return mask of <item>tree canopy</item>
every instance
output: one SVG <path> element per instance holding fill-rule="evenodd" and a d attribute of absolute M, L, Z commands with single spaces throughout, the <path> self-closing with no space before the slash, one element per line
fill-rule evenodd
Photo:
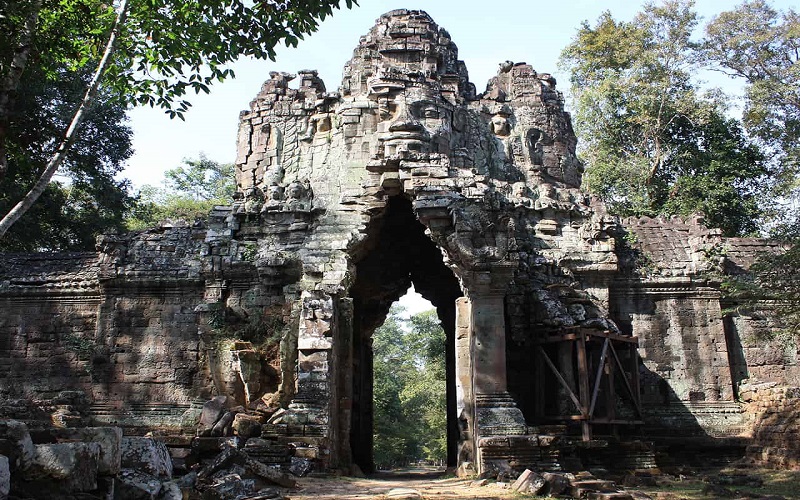
<path fill-rule="evenodd" d="M 699 43 L 691 38 L 699 21 L 690 0 L 668 0 L 658 4 L 650 3 L 629 22 L 615 20 L 609 12 L 604 13 L 593 26 L 586 21 L 561 56 L 562 65 L 569 70 L 576 129 L 583 143 L 579 152 L 586 163 L 585 186 L 609 204 L 612 211 L 622 215 L 665 215 L 703 213 L 710 224 L 722 228 L 727 235 L 755 233 L 763 208 L 758 202 L 766 191 L 770 168 L 761 149 L 747 135 L 737 120 L 727 116 L 727 99 L 719 90 L 704 91 L 693 75 L 699 70 Z"/>
<path fill-rule="evenodd" d="M 83 133 L 66 157 L 58 178 L 48 186 L 39 201 L 19 225 L 12 227 L 6 238 L 0 239 L 0 251 L 65 250 L 93 250 L 98 232 L 124 229 L 124 218 L 137 201 L 129 193 L 128 182 L 115 178 L 132 152 L 131 145 L 132 132 L 127 123 L 125 106 L 101 91 L 92 110 L 87 116 Z M 4 213 L 20 199 L 34 182 L 48 161 L 48 152 L 70 120 L 75 100 L 79 99 L 89 75 L 84 71 L 60 71 L 61 77 L 51 81 L 32 68 L 22 77 L 21 86 L 9 115 L 9 136 L 6 142 L 9 168 L 6 176 L 0 179 L 0 212 Z"/>
<path fill-rule="evenodd" d="M 784 217 L 776 227 L 778 233 L 800 235 L 797 229 L 799 192 L 798 177 L 800 170 L 800 14 L 794 11 L 778 12 L 762 0 L 745 1 L 735 9 L 719 13 L 706 27 L 706 38 L 702 46 L 702 54 L 705 61 L 735 78 L 746 81 L 743 120 L 746 130 L 761 143 L 776 164 L 775 173 L 779 195 L 786 201 Z"/>
<path fill-rule="evenodd" d="M 28 192 L 0 221 L 0 237 L 27 211 L 45 190 L 75 141 L 85 116 L 101 87 L 125 105 L 134 104 L 163 107 L 172 117 L 182 118 L 191 103 L 185 97 L 189 91 L 209 93 L 211 83 L 235 76 L 226 65 L 243 55 L 261 59 L 274 58 L 276 45 L 282 42 L 294 47 L 303 36 L 316 30 L 319 22 L 339 7 L 341 0 L 300 0 L 289 2 L 274 2 L 174 0 L 121 0 L 118 4 L 91 0 L 8 0 L 0 13 L 0 27 L 5 35 L 0 42 L 0 177 L 8 170 L 6 139 L 9 135 L 9 115 L 23 76 L 33 65 L 50 81 L 58 77 L 58 71 L 90 71 L 93 75 L 86 85 L 82 96 L 73 103 L 74 113 L 60 140 L 49 146 L 50 160 Z M 355 4 L 354 0 L 343 0 L 348 8 Z"/>
<path fill-rule="evenodd" d="M 160 186 L 145 185 L 141 190 L 139 202 L 127 220 L 128 228 L 136 230 L 147 228 L 167 219 L 182 219 L 190 222 L 199 219 L 205 219 L 215 205 L 231 204 L 235 190 L 234 165 L 215 162 L 200 154 L 199 159 L 184 159 L 183 165 L 166 171 L 164 184 Z"/>

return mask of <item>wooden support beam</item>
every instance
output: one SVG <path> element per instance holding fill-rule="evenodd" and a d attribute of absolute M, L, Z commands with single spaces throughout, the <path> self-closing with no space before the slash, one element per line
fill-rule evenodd
<path fill-rule="evenodd" d="M 638 345 L 638 337 L 626 336 L 606 331 L 601 331 L 589 329 L 584 329 L 579 332 L 562 333 L 556 335 L 552 335 L 533 341 L 537 344 L 544 344 L 578 340 L 579 338 L 588 336 L 592 338 L 603 339 L 607 338 L 613 340 Z"/>
<path fill-rule="evenodd" d="M 591 402 L 588 413 L 589 417 L 593 416 L 599 392 L 603 371 L 606 365 L 606 358 L 608 347 L 610 342 L 609 338 L 605 338 L 600 357 L 597 370 Z"/>
<path fill-rule="evenodd" d="M 637 346 L 629 346 L 630 351 L 631 375 L 631 380 L 632 388 L 635 393 L 637 404 L 641 406 L 640 374 L 639 369 L 639 359 Z"/>
<path fill-rule="evenodd" d="M 632 399 L 639 418 L 643 418 L 643 413 L 639 399 L 638 392 L 634 392 L 633 388 L 632 388 L 630 383 L 627 379 L 627 377 L 623 377 L 623 380 L 628 391 Z M 611 347 L 611 351 L 615 360 L 617 365 L 622 372 L 624 372 L 624 368 L 614 347 L 612 343 Z"/>
<path fill-rule="evenodd" d="M 607 385 L 606 396 L 606 407 L 607 418 L 613 421 L 616 417 L 616 406 L 617 396 L 615 390 L 615 369 L 611 360 L 608 356 L 605 361 L 605 368 Z M 618 434 L 616 425 L 611 425 L 611 432 L 613 436 L 618 437 Z M 621 376 L 625 376 L 623 371 Z"/>
<path fill-rule="evenodd" d="M 589 417 L 589 413 L 588 409 L 590 396 L 589 391 L 589 378 L 586 345 L 586 336 L 581 334 L 577 340 L 577 355 L 579 386 L 579 393 L 581 413 L 585 418 L 581 423 L 582 429 L 582 437 L 583 441 L 591 441 L 591 427 L 588 421 Z"/>
<path fill-rule="evenodd" d="M 544 380 L 545 370 L 544 370 L 541 362 L 545 357 L 541 351 L 541 346 L 535 353 L 534 376 L 534 416 L 536 420 L 543 418 L 545 414 L 545 387 Z"/>
<path fill-rule="evenodd" d="M 546 363 L 557 378 L 557 379 L 561 384 L 567 391 L 570 397 L 575 405 L 577 410 L 583 414 L 581 403 L 570 387 L 557 368 L 550 359 L 547 354 L 541 346 L 537 346 L 538 351 L 539 351 Z"/>

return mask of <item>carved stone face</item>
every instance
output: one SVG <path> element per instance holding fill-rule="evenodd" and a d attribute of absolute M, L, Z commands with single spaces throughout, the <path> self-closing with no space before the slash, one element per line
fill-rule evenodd
<path fill-rule="evenodd" d="M 273 184 L 274 185 L 269 186 L 268 191 L 268 199 L 274 201 L 278 201 L 282 200 L 283 196 L 283 189 L 281 186 Z"/>
<path fill-rule="evenodd" d="M 494 135 L 501 137 L 509 136 L 510 131 L 510 127 L 507 116 L 501 115 L 499 114 L 492 117 L 491 122 L 491 129 Z"/>
<path fill-rule="evenodd" d="M 385 159 L 402 159 L 408 157 L 410 153 L 426 154 L 431 153 L 449 154 L 452 131 L 453 106 L 444 99 L 435 88 L 413 87 L 377 96 L 380 121 L 377 128 L 379 142 Z"/>
<path fill-rule="evenodd" d="M 287 188 L 286 193 L 287 195 L 287 199 L 292 200 L 299 200 L 303 198 L 304 192 L 304 188 L 302 184 L 298 182 L 292 182 Z"/>

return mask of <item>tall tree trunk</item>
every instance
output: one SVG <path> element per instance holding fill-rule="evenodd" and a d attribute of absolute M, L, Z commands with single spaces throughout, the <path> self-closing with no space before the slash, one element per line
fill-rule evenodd
<path fill-rule="evenodd" d="M 0 125 L 0 180 L 7 174 L 7 150 L 5 145 L 9 125 L 11 108 L 13 104 L 13 95 L 17 91 L 21 77 L 26 67 L 28 58 L 30 54 L 33 40 L 43 0 L 33 0 L 26 21 L 20 34 L 6 74 L 0 76 Z"/>
<path fill-rule="evenodd" d="M 0 238 L 2 238 L 11 226 L 28 210 L 44 191 L 71 148 L 77 136 L 79 128 L 91 106 L 93 100 L 97 93 L 101 79 L 111 60 L 119 33 L 127 17 L 128 9 L 128 0 L 122 0 L 118 9 L 116 18 L 107 42 L 104 53 L 88 86 L 83 99 L 76 111 L 64 136 L 40 177 L 25 197 L 10 210 L 0 222 Z"/>

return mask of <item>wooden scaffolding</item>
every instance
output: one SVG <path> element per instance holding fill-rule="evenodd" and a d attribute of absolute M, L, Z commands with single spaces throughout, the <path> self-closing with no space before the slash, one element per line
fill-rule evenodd
<path fill-rule="evenodd" d="M 617 425 L 635 425 L 643 423 L 639 384 L 638 338 L 616 334 L 608 331 L 572 327 L 562 329 L 559 333 L 550 335 L 535 342 L 538 372 L 534 392 L 536 400 L 536 419 L 543 422 L 580 422 L 583 442 L 592 440 L 594 424 L 608 425 L 616 435 Z M 563 414 L 547 414 L 545 402 L 549 389 L 551 395 L 553 389 L 547 387 L 545 374 L 547 370 L 551 373 L 572 402 L 577 413 Z M 617 417 L 618 386 L 624 386 L 624 398 L 632 411 L 631 415 Z M 569 364 L 563 359 L 553 360 L 547 351 L 556 348 L 568 354 Z M 598 406 L 603 406 L 603 414 L 598 414 Z M 604 401 L 597 405 L 602 392 Z"/>

